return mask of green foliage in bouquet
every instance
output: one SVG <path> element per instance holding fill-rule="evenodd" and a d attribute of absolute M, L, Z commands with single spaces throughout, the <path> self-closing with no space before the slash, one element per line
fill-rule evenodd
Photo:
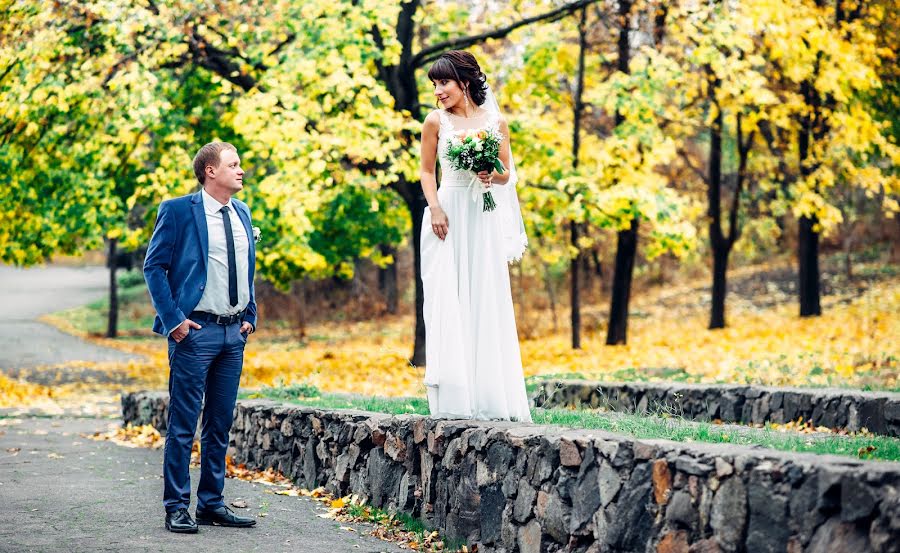
<path fill-rule="evenodd" d="M 506 169 L 499 158 L 499 150 L 503 137 L 498 131 L 494 130 L 481 129 L 477 130 L 462 131 L 451 138 L 447 154 L 454 169 L 470 171 L 474 173 L 496 170 L 500 174 L 504 173 Z M 492 211 L 497 207 L 490 190 L 483 194 L 484 204 L 484 211 Z M 476 177 L 472 177 L 474 185 Z"/>

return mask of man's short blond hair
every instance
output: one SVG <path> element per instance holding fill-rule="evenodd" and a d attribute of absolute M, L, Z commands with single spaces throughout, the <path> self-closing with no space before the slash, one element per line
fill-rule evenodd
<path fill-rule="evenodd" d="M 212 142 L 205 145 L 198 151 L 193 160 L 193 169 L 196 177 L 202 186 L 205 184 L 205 168 L 208 166 L 218 167 L 220 163 L 220 155 L 222 151 L 227 150 L 237 151 L 235 146 L 226 142 Z"/>

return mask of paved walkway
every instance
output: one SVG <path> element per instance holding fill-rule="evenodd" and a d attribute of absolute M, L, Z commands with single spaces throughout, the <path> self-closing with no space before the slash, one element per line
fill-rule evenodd
<path fill-rule="evenodd" d="M 161 478 L 162 450 L 124 447 L 79 436 L 105 430 L 119 420 L 23 418 L 19 419 L 0 419 L 0 552 L 136 552 L 197 553 L 211 551 L 234 553 L 258 551 L 272 553 L 400 552 L 399 546 L 368 536 L 369 525 L 347 524 L 316 516 L 326 511 L 321 504 L 306 498 L 275 495 L 269 486 L 231 479 L 226 480 L 225 493 L 227 503 L 240 497 L 247 502 L 249 509 L 234 509 L 241 514 L 258 517 L 257 527 L 250 529 L 202 527 L 196 535 L 176 535 L 165 530 L 161 497 L 163 484 Z M 192 478 L 195 492 L 199 469 L 192 469 Z"/>
<path fill-rule="evenodd" d="M 6 316 L 0 319 L 0 333 L 4 338 L 4 344 L 0 351 L 0 371 L 17 374 L 14 369 L 65 363 L 71 361 L 126 361 L 133 357 L 126 353 L 90 344 L 36 320 L 39 316 L 86 304 L 108 295 L 108 270 L 103 267 L 70 267 L 52 266 L 23 269 L 0 265 L 0 305 L 4 306 Z"/>
<path fill-rule="evenodd" d="M 202 553 L 208 551 L 235 553 L 258 551 L 317 553 L 402 551 L 395 545 L 367 535 L 366 525 L 347 525 L 318 517 L 323 507 L 310 499 L 276 495 L 265 485 L 230 479 L 226 481 L 226 502 L 242 497 L 250 508 L 238 510 L 259 518 L 256 529 L 202 527 L 197 535 L 176 535 L 165 530 L 162 504 L 162 450 L 134 449 L 79 436 L 105 430 L 121 421 L 101 418 L 54 418 L 13 415 L 14 410 L 0 411 L 0 553 L 51 552 L 131 552 Z M 88 343 L 35 320 L 41 315 L 88 303 L 108 294 L 108 271 L 102 267 L 54 267 L 19 269 L 0 265 L 0 302 L 8 313 L 0 322 L 4 345 L 0 350 L 0 371 L 40 382 L 43 375 L 60 382 L 91 377 L 90 370 L 46 371 L 28 368 L 77 361 L 128 361 L 129 354 Z M 192 479 L 195 485 L 200 473 L 192 470 Z M 119 409 L 106 399 L 112 413 Z M 340 526 L 356 527 L 355 533 Z"/>

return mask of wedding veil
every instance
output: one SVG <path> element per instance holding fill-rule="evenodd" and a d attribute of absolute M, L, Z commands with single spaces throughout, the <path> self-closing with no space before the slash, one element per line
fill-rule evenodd
<path fill-rule="evenodd" d="M 510 146 L 509 153 L 509 179 L 505 185 L 496 185 L 491 188 L 492 192 L 496 197 L 503 237 L 504 251 L 508 262 L 519 261 L 528 245 L 528 241 L 517 193 L 518 178 Z M 499 105 L 491 87 L 486 84 L 486 100 L 481 106 L 498 117 L 501 113 Z"/>

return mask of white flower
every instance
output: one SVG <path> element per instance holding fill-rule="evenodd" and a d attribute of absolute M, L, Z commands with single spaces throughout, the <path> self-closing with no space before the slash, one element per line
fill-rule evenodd
<path fill-rule="evenodd" d="M 256 243 L 260 242 L 261 238 L 261 230 L 259 227 L 254 226 L 252 229 L 254 240 L 255 244 Z"/>

